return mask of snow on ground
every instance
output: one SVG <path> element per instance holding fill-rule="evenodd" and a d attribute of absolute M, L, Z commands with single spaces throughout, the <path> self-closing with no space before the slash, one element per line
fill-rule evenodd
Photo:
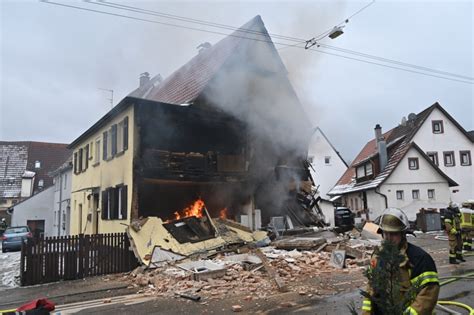
<path fill-rule="evenodd" d="M 10 287 L 15 287 L 19 286 L 20 257 L 21 251 L 2 253 L 0 250 L 0 290 Z"/>

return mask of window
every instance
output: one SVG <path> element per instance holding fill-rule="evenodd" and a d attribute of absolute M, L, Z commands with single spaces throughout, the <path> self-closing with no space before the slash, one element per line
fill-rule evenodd
<path fill-rule="evenodd" d="M 418 158 L 408 158 L 408 163 L 410 171 L 411 170 L 415 170 L 419 169 L 419 163 Z"/>
<path fill-rule="evenodd" d="M 55 191 L 59 191 L 60 189 L 60 174 L 59 176 L 54 178 L 53 180 L 54 188 L 55 186 Z"/>
<path fill-rule="evenodd" d="M 103 220 L 126 219 L 127 217 L 127 185 L 117 185 L 119 186 L 109 188 L 102 192 L 102 204 L 101 217 Z"/>
<path fill-rule="evenodd" d="M 404 191 L 402 190 L 397 190 L 396 192 L 396 196 L 397 200 L 403 200 L 404 198 Z"/>
<path fill-rule="evenodd" d="M 428 189 L 427 191 L 428 199 L 435 199 L 435 190 L 433 189 Z"/>
<path fill-rule="evenodd" d="M 100 162 L 100 140 L 98 137 L 95 142 L 95 146 L 94 165 L 99 164 Z"/>
<path fill-rule="evenodd" d="M 438 153 L 436 152 L 427 152 L 427 154 L 430 159 L 434 164 L 438 166 L 439 164 L 438 157 Z"/>
<path fill-rule="evenodd" d="M 444 160 L 444 165 L 448 167 L 450 167 L 455 166 L 455 162 L 454 151 L 446 151 L 448 152 L 443 152 Z"/>
<path fill-rule="evenodd" d="M 83 168 L 83 149 L 81 148 L 79 149 L 78 158 L 78 173 L 82 172 Z"/>
<path fill-rule="evenodd" d="M 89 151 L 89 144 L 87 144 L 84 149 L 85 153 L 84 169 L 85 171 L 88 167 L 89 159 L 90 152 Z"/>
<path fill-rule="evenodd" d="M 371 163 L 369 163 L 365 165 L 366 176 L 368 176 L 373 174 L 373 168 Z"/>
<path fill-rule="evenodd" d="M 357 167 L 356 171 L 356 175 L 357 179 L 359 179 L 363 178 L 363 180 L 369 179 L 370 178 L 365 178 L 373 175 L 373 167 L 370 161 L 367 163 L 361 166 Z"/>
<path fill-rule="evenodd" d="M 124 118 L 123 123 L 123 149 L 124 151 L 128 149 L 128 116 Z"/>
<path fill-rule="evenodd" d="M 44 187 L 44 180 L 42 179 L 41 178 L 38 182 L 38 188 L 40 188 L 40 189 Z"/>
<path fill-rule="evenodd" d="M 40 169 L 41 167 L 41 162 L 37 160 L 35 162 L 35 169 Z"/>
<path fill-rule="evenodd" d="M 438 134 L 443 133 L 444 131 L 443 125 L 443 121 L 441 120 L 433 120 L 432 123 L 432 129 L 433 133 Z"/>
<path fill-rule="evenodd" d="M 64 174 L 64 185 L 63 189 L 66 189 L 67 185 L 67 174 Z"/>
<path fill-rule="evenodd" d="M 329 165 L 330 163 L 330 156 L 325 156 L 324 160 L 325 164 L 325 165 Z"/>
<path fill-rule="evenodd" d="M 113 124 L 115 125 L 112 125 L 110 130 L 111 136 L 111 157 L 115 156 L 117 152 L 117 124 Z"/>
<path fill-rule="evenodd" d="M 74 168 L 74 174 L 77 174 L 78 172 L 78 153 L 76 152 L 75 151 L 73 160 Z"/>
<path fill-rule="evenodd" d="M 419 190 L 412 190 L 412 197 L 414 200 L 418 200 L 419 198 Z"/>
<path fill-rule="evenodd" d="M 107 160 L 108 154 L 108 146 L 107 142 L 108 138 L 108 132 L 106 131 L 104 132 L 103 133 L 103 160 Z"/>
<path fill-rule="evenodd" d="M 121 153 L 124 151 L 123 148 L 123 121 L 120 121 L 117 126 L 117 153 Z"/>
<path fill-rule="evenodd" d="M 460 164 L 463 166 L 467 166 L 471 165 L 471 156 L 470 151 L 460 151 Z"/>

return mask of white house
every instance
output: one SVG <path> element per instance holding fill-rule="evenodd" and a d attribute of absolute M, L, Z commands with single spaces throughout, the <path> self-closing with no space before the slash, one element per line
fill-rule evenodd
<path fill-rule="evenodd" d="M 311 137 L 308 152 L 308 159 L 311 165 L 310 171 L 316 186 L 320 194 L 321 198 L 326 199 L 330 198 L 327 194 L 346 170 L 347 170 L 348 166 L 346 163 L 321 129 L 318 126 L 314 131 Z"/>
<path fill-rule="evenodd" d="M 328 224 L 334 227 L 334 208 L 333 203 L 329 200 L 330 198 L 327 194 L 336 183 L 341 176 L 347 170 L 348 166 L 344 160 L 325 134 L 318 126 L 314 130 L 310 140 L 308 151 L 308 159 L 311 165 L 310 169 L 311 175 L 317 188 L 320 199 L 318 199 L 318 206 L 322 211 Z"/>
<path fill-rule="evenodd" d="M 72 159 L 69 159 L 50 175 L 54 177 L 54 194 L 52 207 L 53 211 L 53 221 L 51 234 L 54 236 L 62 236 L 70 234 L 69 228 L 70 226 L 71 207 L 70 206 L 72 177 Z"/>
<path fill-rule="evenodd" d="M 53 226 L 53 212 L 52 208 L 53 206 L 54 186 L 52 186 L 20 202 L 13 206 L 7 211 L 11 213 L 11 226 L 29 226 L 34 236 L 38 237 L 42 235 L 47 236 L 52 236 Z"/>
<path fill-rule="evenodd" d="M 405 210 L 410 220 L 414 220 L 420 208 L 439 208 L 446 207 L 451 200 L 457 201 L 469 198 L 465 196 L 473 195 L 471 154 L 472 150 L 472 141 L 467 132 L 437 103 L 436 103 L 418 114 L 410 114 L 409 120 L 402 120 L 402 124 L 383 134 L 378 124 L 375 129 L 375 138 L 366 144 L 349 168 L 339 180 L 336 185 L 328 194 L 332 196 L 342 196 L 342 200 L 346 206 L 370 219 L 375 219 L 385 207 L 397 207 Z M 439 165 L 436 153 L 443 156 L 443 160 L 439 160 L 445 167 Z M 455 163 L 456 156 L 462 159 L 463 163 Z M 450 140 L 445 139 L 446 135 Z"/>

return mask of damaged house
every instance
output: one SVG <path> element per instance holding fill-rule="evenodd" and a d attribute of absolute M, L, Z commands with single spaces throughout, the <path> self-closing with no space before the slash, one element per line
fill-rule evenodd
<path fill-rule="evenodd" d="M 74 151 L 73 164 L 71 234 L 119 232 L 140 218 L 157 217 L 172 237 L 181 243 L 205 241 L 215 235 L 215 228 L 205 222 L 208 217 L 228 218 L 240 222 L 252 231 L 270 223 L 273 217 L 289 218 L 293 225 L 308 226 L 315 223 L 315 216 L 308 208 L 307 194 L 312 184 L 306 162 L 311 127 L 287 76 L 287 71 L 260 17 L 256 16 L 241 28 L 213 45 L 207 44 L 187 63 L 163 80 L 152 79 L 149 85 L 147 72 L 141 75 L 140 88 L 127 97 L 68 146 Z"/>

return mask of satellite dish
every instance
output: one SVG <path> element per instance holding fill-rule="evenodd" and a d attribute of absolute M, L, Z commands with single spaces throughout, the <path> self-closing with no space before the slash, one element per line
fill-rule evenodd
<path fill-rule="evenodd" d="M 408 116 L 408 120 L 410 121 L 414 121 L 417 117 L 418 116 L 414 113 L 410 113 Z"/>

